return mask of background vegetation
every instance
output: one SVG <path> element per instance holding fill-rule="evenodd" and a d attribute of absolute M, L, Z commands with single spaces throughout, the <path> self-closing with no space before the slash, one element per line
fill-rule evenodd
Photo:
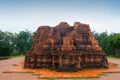
<path fill-rule="evenodd" d="M 25 30 L 27 31 L 22 31 L 18 33 L 4 32 L 0 30 L 0 56 L 4 56 L 2 57 L 7 56 L 13 56 L 25 54 L 27 50 L 28 51 L 29 50 L 32 44 L 32 39 L 33 33 L 29 32 L 31 31 Z"/>
<path fill-rule="evenodd" d="M 108 56 L 120 57 L 120 33 L 113 33 L 109 34 L 106 32 L 98 33 L 94 31 L 93 34 L 98 41 L 100 46 L 101 46 L 104 51 L 104 53 L 105 51 Z"/>
<path fill-rule="evenodd" d="M 32 43 L 32 39 L 33 33 L 27 30 L 23 31 L 21 31 L 18 33 L 4 32 L 0 30 L 0 57 L 3 56 L 14 56 L 24 54 L 31 48 Z M 103 49 L 106 53 L 106 54 L 111 56 L 111 55 L 116 57 L 120 57 L 120 33 L 113 33 L 109 34 L 106 32 L 98 33 L 94 31 L 92 32 L 96 39 L 98 40 L 99 44 Z"/>

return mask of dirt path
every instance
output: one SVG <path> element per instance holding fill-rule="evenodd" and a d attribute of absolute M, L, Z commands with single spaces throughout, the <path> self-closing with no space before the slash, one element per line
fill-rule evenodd
<path fill-rule="evenodd" d="M 9 69 L 15 64 L 20 63 L 18 62 L 24 61 L 24 58 L 11 58 L 13 59 L 1 60 L 0 61 L 0 80 L 42 80 L 37 78 L 39 77 L 36 75 L 32 75 L 32 73 L 3 73 L 3 71 L 5 71 Z M 82 79 L 75 79 L 78 80 L 120 80 L 120 73 L 108 73 L 102 76 L 99 77 L 101 78 L 96 78 Z M 110 63 L 111 62 L 118 64 L 120 67 L 120 59 L 111 58 L 108 59 Z M 64 79 L 59 79 L 62 80 L 66 80 Z M 71 80 L 75 80 L 73 79 L 68 79 Z M 45 78 L 44 80 L 46 80 Z M 48 78 L 47 80 L 49 80 Z"/>
<path fill-rule="evenodd" d="M 1 60 L 0 61 L 0 80 L 40 80 L 36 77 L 38 76 L 33 76 L 32 74 L 28 73 L 3 73 L 3 71 L 5 71 L 9 69 L 15 64 L 20 63 L 18 62 L 24 61 L 24 58 L 11 58 L 13 59 Z"/>

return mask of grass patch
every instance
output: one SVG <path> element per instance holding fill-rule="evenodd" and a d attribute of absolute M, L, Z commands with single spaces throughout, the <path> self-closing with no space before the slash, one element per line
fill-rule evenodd
<path fill-rule="evenodd" d="M 120 59 L 120 57 L 117 57 L 113 55 L 110 55 L 106 57 L 111 58 Z"/>
<path fill-rule="evenodd" d="M 80 77 L 78 78 L 85 79 L 95 78 L 99 78 L 99 76 L 92 76 L 94 77 L 90 76 L 83 76 L 85 77 Z"/>
<path fill-rule="evenodd" d="M 57 78 L 50 78 L 48 79 L 44 79 L 47 80 L 60 80 Z"/>
<path fill-rule="evenodd" d="M 98 76 L 93 76 L 95 77 L 89 76 L 82 76 L 84 77 L 80 76 L 76 76 L 78 77 L 70 77 L 67 79 L 88 79 L 95 78 L 93 79 L 98 78 L 100 77 Z"/>
<path fill-rule="evenodd" d="M 104 72 L 107 73 L 120 73 L 120 71 L 115 71 L 117 72 Z"/>
<path fill-rule="evenodd" d="M 19 55 L 15 56 L 11 56 L 8 58 L 18 58 L 26 56 L 24 55 Z"/>
<path fill-rule="evenodd" d="M 105 76 L 107 74 L 104 73 L 102 73 L 97 76 Z"/>
<path fill-rule="evenodd" d="M 4 57 L 0 57 L 0 60 L 4 60 L 14 58 L 20 58 L 26 56 L 24 55 L 18 55 L 14 56 L 10 56 Z"/>

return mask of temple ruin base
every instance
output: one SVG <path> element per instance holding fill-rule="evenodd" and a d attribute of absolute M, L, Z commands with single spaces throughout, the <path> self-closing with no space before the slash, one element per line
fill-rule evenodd
<path fill-rule="evenodd" d="M 108 62 L 105 54 L 102 49 L 99 45 L 97 40 L 94 37 L 91 32 L 89 25 L 80 23 L 81 22 L 76 22 L 75 21 L 74 26 L 71 26 L 65 22 L 61 22 L 60 24 L 55 27 L 45 26 L 40 26 L 34 34 L 33 39 L 33 44 L 31 48 L 27 53 L 25 58 L 25 62 L 24 67 L 27 68 L 48 68 L 53 70 L 62 71 L 76 71 L 85 68 L 96 68 L 103 67 L 107 68 L 108 66 Z"/>
<path fill-rule="evenodd" d="M 56 52 L 52 53 L 45 52 L 44 54 L 32 55 L 34 54 L 30 55 L 26 55 L 25 60 L 26 61 L 24 67 L 29 68 L 48 68 L 53 70 L 62 71 L 75 71 L 79 70 L 83 68 L 98 68 L 103 67 L 108 68 L 108 63 L 106 62 L 108 62 L 105 55 L 98 54 L 100 53 L 98 52 L 94 53 L 90 52 L 92 53 L 88 52 L 90 53 L 86 52 L 75 52 L 71 53 L 65 52 L 61 52 L 61 55 L 60 52 Z"/>

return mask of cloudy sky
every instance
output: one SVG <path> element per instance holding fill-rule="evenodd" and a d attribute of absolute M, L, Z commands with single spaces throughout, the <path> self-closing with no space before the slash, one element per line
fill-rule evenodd
<path fill-rule="evenodd" d="M 78 21 L 82 23 L 85 23 L 90 25 L 92 31 L 102 32 L 107 31 L 110 33 L 113 32 L 120 32 L 120 0 L 0 0 L 0 30 L 4 31 L 17 32 L 27 29 L 31 31 L 36 31 L 37 27 L 41 25 L 47 25 L 54 26 L 58 24 L 63 21 L 66 22 L 68 22 L 71 26 L 76 21 Z"/>

